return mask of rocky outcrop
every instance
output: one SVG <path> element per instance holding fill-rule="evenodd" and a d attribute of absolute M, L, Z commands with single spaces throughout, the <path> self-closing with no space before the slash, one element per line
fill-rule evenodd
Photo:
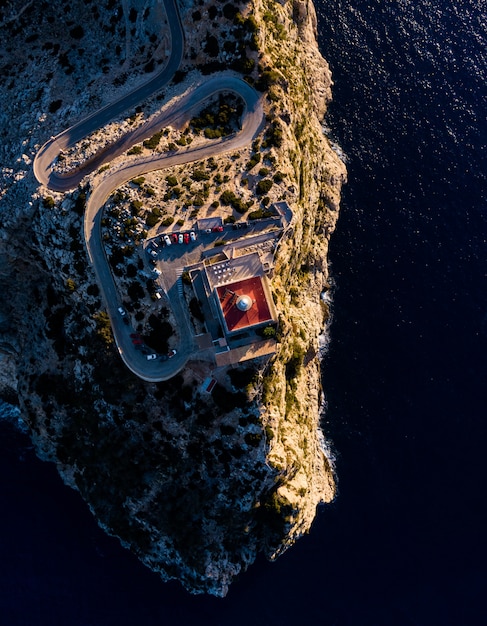
<path fill-rule="evenodd" d="M 37 187 L 29 167 L 33 154 L 46 137 L 37 110 L 22 110 L 22 126 L 15 137 L 11 129 L 1 155 L 6 187 L 1 191 L 0 280 L 6 297 L 0 305 L 0 393 L 15 393 L 40 458 L 55 462 L 64 481 L 81 493 L 101 525 L 164 579 L 178 578 L 189 591 L 225 595 L 232 580 L 248 568 L 260 551 L 272 560 L 310 529 L 318 506 L 335 498 L 335 477 L 320 424 L 322 401 L 319 343 L 329 314 L 325 293 L 329 290 L 327 259 L 328 241 L 335 227 L 345 169 L 321 130 L 322 117 L 332 93 L 329 68 L 319 53 L 315 39 L 316 19 L 312 2 L 256 2 L 240 7 L 239 17 L 218 15 L 227 31 L 234 21 L 247 24 L 246 57 L 257 62 L 247 76 L 263 89 L 267 123 L 252 148 L 242 152 L 241 158 L 256 158 L 279 175 L 274 184 L 275 199 L 285 199 L 293 210 L 293 220 L 278 248 L 271 287 L 279 316 L 277 353 L 270 362 L 257 360 L 239 368 L 215 370 L 203 357 L 167 383 L 149 384 L 134 377 L 123 365 L 103 324 L 103 304 L 82 241 L 82 215 L 86 188 L 70 194 L 56 194 Z M 182 15 L 188 34 L 187 50 L 203 48 L 193 8 L 189 6 Z M 201 382 L 210 371 L 218 381 L 212 397 L 201 392 Z M 212 50 L 211 63 L 231 63 L 230 51 Z M 192 59 L 189 51 L 182 71 L 195 71 L 206 59 Z M 216 173 L 224 175 L 231 159 L 223 156 Z M 259 177 L 250 170 L 247 192 Z M 143 316 L 144 299 L 136 310 Z M 43 96 L 45 103 L 54 98 L 52 93 Z M 73 70 L 74 81 L 81 69 Z"/>

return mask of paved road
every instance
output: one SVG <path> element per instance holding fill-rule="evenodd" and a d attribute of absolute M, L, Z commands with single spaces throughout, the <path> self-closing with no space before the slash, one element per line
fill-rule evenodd
<path fill-rule="evenodd" d="M 148 361 L 145 355 L 135 349 L 129 335 L 132 329 L 125 325 L 117 310 L 120 300 L 107 260 L 101 237 L 101 217 L 104 204 L 112 192 L 128 181 L 147 172 L 207 158 L 247 146 L 258 133 L 263 122 L 264 116 L 259 94 L 238 76 L 228 73 L 214 75 L 197 87 L 174 105 L 167 108 L 151 122 L 130 133 L 107 149 L 103 155 L 90 161 L 82 168 L 73 174 L 61 176 L 53 172 L 51 165 L 61 149 L 71 146 L 128 108 L 147 98 L 169 81 L 181 61 L 183 48 L 183 33 L 174 0 L 165 0 L 170 25 L 173 48 L 170 59 L 164 70 L 146 84 L 120 100 L 88 117 L 48 142 L 40 149 L 34 161 L 34 172 L 38 180 L 52 190 L 65 191 L 75 188 L 83 177 L 97 168 L 164 126 L 175 125 L 187 117 L 206 100 L 215 94 L 223 91 L 234 93 L 243 99 L 245 106 L 241 131 L 232 136 L 172 154 L 159 155 L 139 159 L 121 167 L 108 175 L 92 191 L 87 202 L 84 220 L 84 233 L 87 250 L 106 304 L 116 343 L 123 361 L 131 371 L 144 380 L 155 382 L 169 379 L 182 369 L 194 350 L 193 336 L 186 306 L 182 302 L 175 283 L 169 287 L 168 296 L 175 318 L 179 324 L 180 342 L 176 356 L 167 361 L 154 360 Z"/>
<path fill-rule="evenodd" d="M 82 139 L 102 127 L 121 114 L 139 104 L 164 87 L 172 78 L 182 61 L 184 49 L 184 34 L 175 0 L 164 0 L 166 12 L 170 29 L 171 45 L 171 53 L 166 65 L 147 82 L 118 100 L 96 111 L 79 122 L 52 138 L 41 147 L 36 156 L 33 163 L 34 173 L 38 181 L 54 190 L 61 191 L 66 191 L 74 187 L 64 187 L 56 186 L 57 177 L 51 171 L 51 165 L 62 150 L 66 150 L 77 143 Z M 79 181 L 90 171 L 94 171 L 99 165 L 97 158 L 91 169 L 83 168 Z M 68 177 L 73 185 L 74 178 Z M 106 160 L 110 160 L 108 152 Z"/>

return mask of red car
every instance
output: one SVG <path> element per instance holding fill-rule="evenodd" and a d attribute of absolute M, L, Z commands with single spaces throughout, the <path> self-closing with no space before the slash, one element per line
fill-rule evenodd
<path fill-rule="evenodd" d="M 132 339 L 132 343 L 135 345 L 142 345 L 143 343 L 143 341 L 139 338 L 135 339 Z"/>
<path fill-rule="evenodd" d="M 172 240 L 174 243 L 178 243 L 178 235 L 175 233 L 174 232 L 171 236 Z"/>
<path fill-rule="evenodd" d="M 223 232 L 223 226 L 216 226 L 212 228 L 212 232 Z"/>
<path fill-rule="evenodd" d="M 185 244 L 189 244 L 189 235 L 188 233 L 184 233 L 183 239 Z"/>

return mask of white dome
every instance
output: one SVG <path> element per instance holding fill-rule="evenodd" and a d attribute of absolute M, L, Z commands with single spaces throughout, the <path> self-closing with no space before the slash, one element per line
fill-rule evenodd
<path fill-rule="evenodd" d="M 244 312 L 249 310 L 252 307 L 253 303 L 252 299 L 247 295 L 241 295 L 237 300 L 236 305 L 239 310 Z"/>

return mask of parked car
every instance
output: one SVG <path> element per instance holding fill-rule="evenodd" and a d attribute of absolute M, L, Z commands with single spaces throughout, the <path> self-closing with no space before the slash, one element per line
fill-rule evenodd
<path fill-rule="evenodd" d="M 157 258 L 157 252 L 153 249 L 149 249 L 148 247 L 148 252 L 149 254 L 153 259 Z"/>
<path fill-rule="evenodd" d="M 181 232 L 178 236 L 178 243 L 181 244 L 182 244 L 184 240 L 183 235 Z"/>
<path fill-rule="evenodd" d="M 127 314 L 126 310 L 122 307 L 118 307 L 118 312 L 122 318 L 126 317 L 127 315 Z"/>
<path fill-rule="evenodd" d="M 135 338 L 131 340 L 134 345 L 142 345 L 143 343 L 142 339 L 138 338 Z"/>
<path fill-rule="evenodd" d="M 196 241 L 196 235 L 194 231 L 191 231 L 190 234 L 190 238 L 192 242 Z"/>
<path fill-rule="evenodd" d="M 156 275 L 156 276 L 160 276 L 162 272 L 157 268 L 154 268 L 152 271 L 152 273 Z"/>
<path fill-rule="evenodd" d="M 170 246 L 172 242 L 171 241 L 168 235 L 166 235 L 168 234 L 164 235 L 164 241 L 167 246 Z"/>
<path fill-rule="evenodd" d="M 152 360 L 157 359 L 158 355 L 154 353 L 153 353 L 146 355 L 147 360 Z"/>
<path fill-rule="evenodd" d="M 188 233 L 184 233 L 183 238 L 185 244 L 189 244 L 190 238 Z"/>
<path fill-rule="evenodd" d="M 171 236 L 172 242 L 174 243 L 178 243 L 178 235 L 177 233 L 173 233 Z"/>
<path fill-rule="evenodd" d="M 171 349 L 173 350 L 170 350 L 168 354 L 168 358 L 172 358 L 173 357 L 177 354 L 177 351 L 175 349 Z"/>
<path fill-rule="evenodd" d="M 211 229 L 212 232 L 223 232 L 223 226 L 216 226 Z"/>

